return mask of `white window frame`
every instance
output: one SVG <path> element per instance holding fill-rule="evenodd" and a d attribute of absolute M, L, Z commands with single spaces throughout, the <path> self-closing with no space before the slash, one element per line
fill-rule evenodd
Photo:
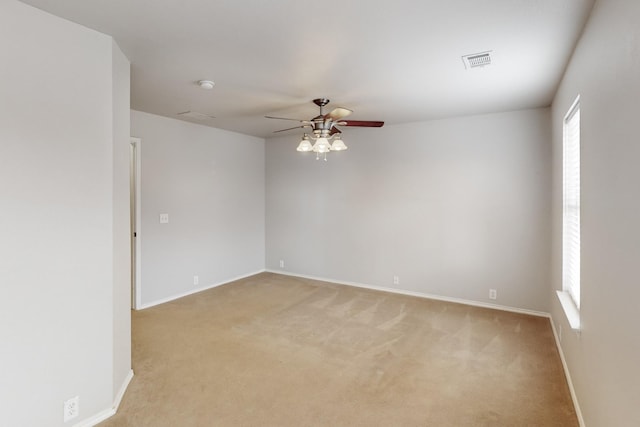
<path fill-rule="evenodd" d="M 580 330 L 580 209 L 580 96 L 578 96 L 563 119 L 563 215 L 562 238 L 562 291 L 558 291 L 558 296 L 572 329 Z"/>

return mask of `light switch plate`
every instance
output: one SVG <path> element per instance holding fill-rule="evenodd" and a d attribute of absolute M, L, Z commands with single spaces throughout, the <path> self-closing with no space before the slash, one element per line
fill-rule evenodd
<path fill-rule="evenodd" d="M 161 213 L 159 217 L 159 221 L 162 225 L 163 224 L 169 223 L 169 214 L 167 213 Z"/>

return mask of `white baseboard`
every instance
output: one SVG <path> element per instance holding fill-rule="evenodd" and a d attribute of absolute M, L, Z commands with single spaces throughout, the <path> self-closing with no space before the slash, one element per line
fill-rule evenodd
<path fill-rule="evenodd" d="M 131 369 L 127 375 L 127 376 L 124 381 L 115 398 L 113 406 L 113 408 L 117 413 L 117 411 L 127 389 L 130 383 L 134 376 L 134 373 L 132 369 Z"/>
<path fill-rule="evenodd" d="M 558 350 L 565 374 L 572 399 L 579 423 L 580 427 L 586 427 L 584 420 L 577 397 L 571 378 L 567 363 L 562 349 L 560 340 L 555 325 L 554 317 L 550 316 L 550 320 L 552 329 L 556 344 Z"/>
<path fill-rule="evenodd" d="M 109 418 L 117 412 L 112 408 L 107 410 L 102 411 L 97 414 L 72 426 L 74 427 L 92 427 Z"/>
<path fill-rule="evenodd" d="M 121 401 L 128 386 L 134 375 L 133 370 L 130 370 L 122 384 L 115 398 L 111 408 L 100 412 L 74 425 L 73 427 L 92 427 L 98 424 L 114 415 L 117 411 Z"/>
<path fill-rule="evenodd" d="M 211 284 L 200 287 L 180 294 L 174 295 L 161 299 L 148 303 L 143 304 L 136 308 L 136 310 L 141 310 L 145 309 L 161 304 L 165 303 L 187 296 L 207 290 L 235 281 L 242 279 L 267 271 L 263 269 L 243 275 L 231 278 L 224 281 Z"/>
<path fill-rule="evenodd" d="M 352 286 L 362 288 L 393 293 L 398 294 L 412 296 L 429 299 L 456 303 L 473 306 L 493 309 L 530 315 L 549 318 L 550 314 L 545 312 L 506 306 L 457 298 L 447 297 L 423 293 L 414 291 L 383 287 L 353 282 L 342 281 L 314 276 L 292 273 L 287 271 L 266 269 L 266 272 L 327 282 L 342 285 Z"/>

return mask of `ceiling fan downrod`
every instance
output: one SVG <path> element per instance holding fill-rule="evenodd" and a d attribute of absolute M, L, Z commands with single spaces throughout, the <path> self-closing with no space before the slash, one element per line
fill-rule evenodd
<path fill-rule="evenodd" d="M 330 100 L 326 98 L 318 98 L 313 100 L 313 103 L 320 107 L 320 115 L 322 116 L 324 115 L 323 108 L 325 106 L 328 104 L 329 104 Z"/>

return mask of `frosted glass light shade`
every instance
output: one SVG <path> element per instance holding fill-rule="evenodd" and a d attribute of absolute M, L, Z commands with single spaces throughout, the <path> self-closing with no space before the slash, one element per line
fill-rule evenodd
<path fill-rule="evenodd" d="M 313 146 L 313 151 L 317 153 L 326 153 L 330 151 L 331 147 L 327 139 L 325 138 L 318 138 Z"/>
<path fill-rule="evenodd" d="M 310 142 L 309 138 L 305 136 L 301 141 L 298 147 L 297 146 L 297 151 L 302 152 L 307 152 L 312 150 L 313 148 L 312 144 Z"/>
<path fill-rule="evenodd" d="M 331 151 L 342 151 L 347 149 L 348 148 L 344 143 L 342 139 L 338 137 L 336 137 L 336 138 L 332 144 L 331 147 Z"/>

